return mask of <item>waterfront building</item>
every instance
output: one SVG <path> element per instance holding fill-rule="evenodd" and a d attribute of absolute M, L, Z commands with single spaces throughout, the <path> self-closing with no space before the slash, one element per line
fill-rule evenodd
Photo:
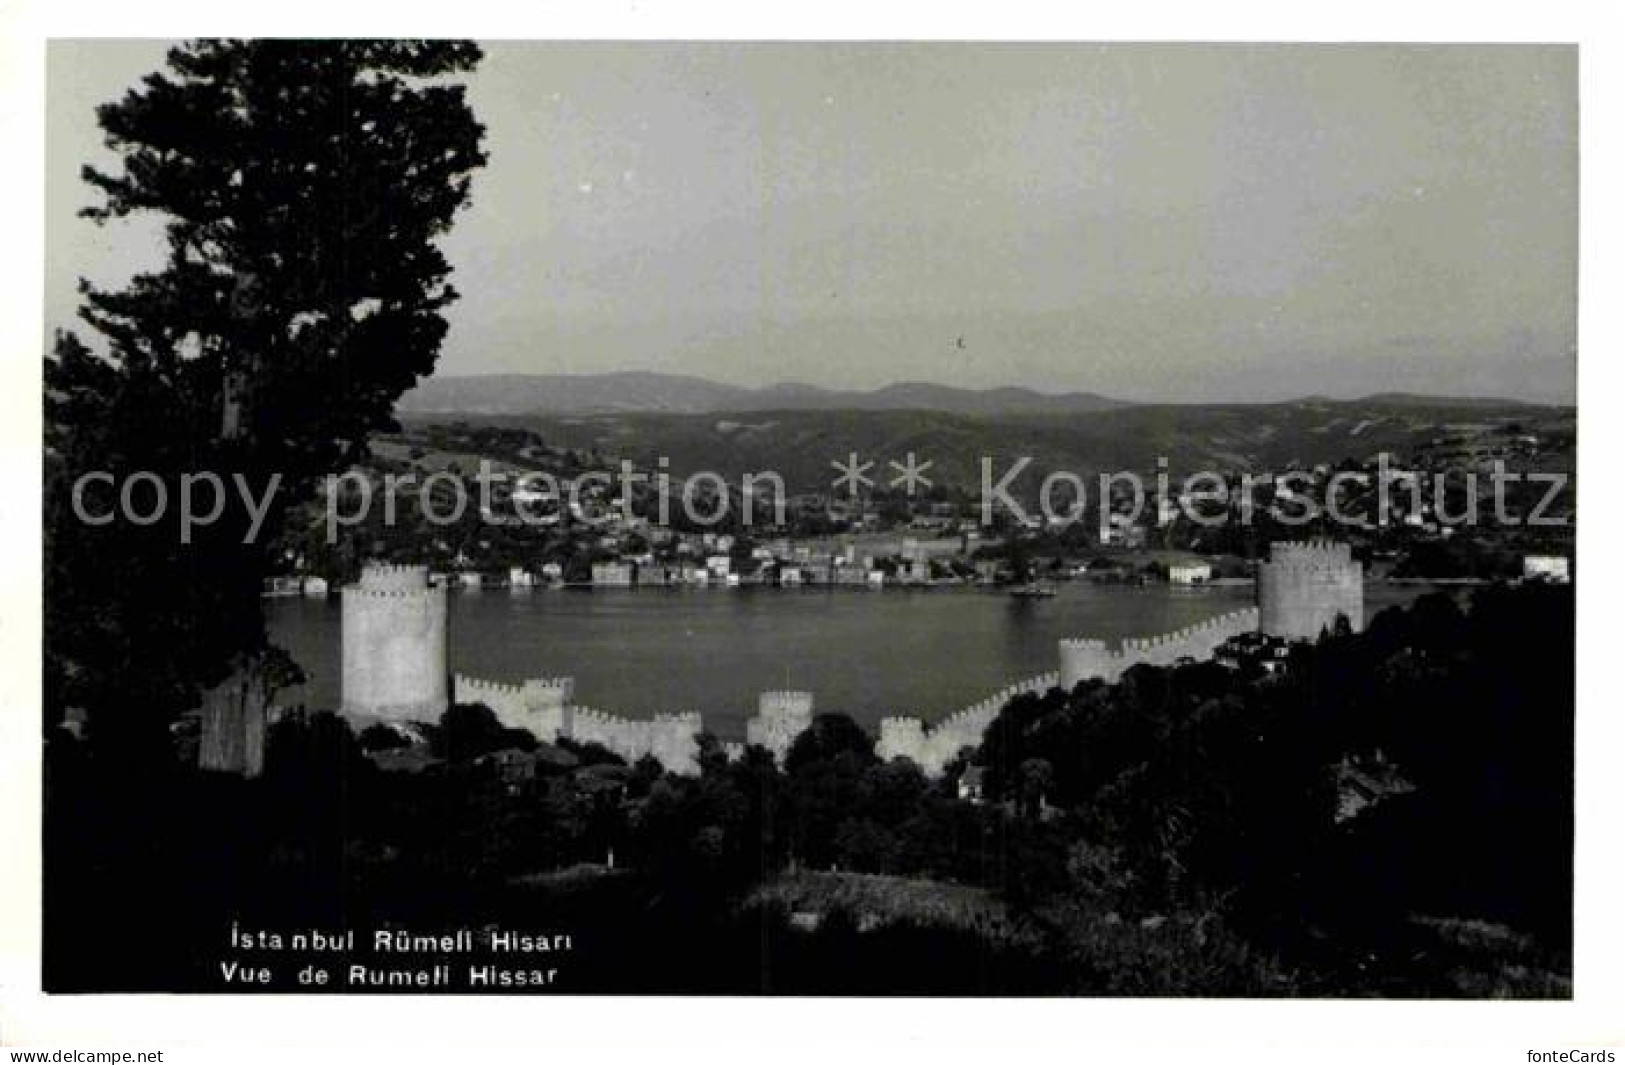
<path fill-rule="evenodd" d="M 1189 560 L 1170 563 L 1167 568 L 1170 583 L 1187 585 L 1205 583 L 1212 578 L 1212 568 L 1209 563 L 1199 560 Z"/>
<path fill-rule="evenodd" d="M 595 562 L 591 569 L 592 584 L 596 587 L 629 587 L 633 582 L 633 565 L 620 561 Z"/>
<path fill-rule="evenodd" d="M 1523 576 L 1525 580 L 1535 580 L 1566 584 L 1570 581 L 1569 561 L 1566 557 L 1550 555 L 1528 555 L 1523 558 Z"/>

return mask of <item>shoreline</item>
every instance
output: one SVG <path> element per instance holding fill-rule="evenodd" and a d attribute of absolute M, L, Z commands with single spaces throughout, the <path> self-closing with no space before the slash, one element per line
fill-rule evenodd
<path fill-rule="evenodd" d="M 935 580 L 874 584 L 845 582 L 784 584 L 761 582 L 704 582 L 595 585 L 587 582 L 562 582 L 527 585 L 464 585 L 456 582 L 443 585 L 449 590 L 464 594 L 553 592 L 557 591 L 614 593 L 721 589 L 725 591 L 760 590 L 795 592 L 849 592 L 925 591 L 945 589 L 969 589 L 1005 593 L 1020 585 L 968 580 Z M 1061 585 L 1085 584 L 1093 586 L 1151 588 L 1186 591 L 1256 587 L 1256 577 L 1219 578 L 1201 582 L 1179 583 L 1163 581 L 1099 580 L 1071 577 L 1045 578 L 1048 582 Z M 1364 577 L 1364 585 L 1425 586 L 1482 586 L 1498 582 L 1519 583 L 1519 578 L 1451 577 L 1385 577 Z M 340 598 L 337 593 L 313 594 L 262 592 L 261 599 L 303 599 L 320 601 Z"/>

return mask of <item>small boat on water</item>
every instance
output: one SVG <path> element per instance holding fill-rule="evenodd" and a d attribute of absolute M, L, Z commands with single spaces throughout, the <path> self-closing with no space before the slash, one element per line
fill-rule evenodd
<path fill-rule="evenodd" d="M 1034 582 L 1030 582 L 1011 589 L 1009 593 L 1013 598 L 1024 599 L 1043 599 L 1054 598 L 1057 594 L 1056 590 L 1050 586 Z"/>

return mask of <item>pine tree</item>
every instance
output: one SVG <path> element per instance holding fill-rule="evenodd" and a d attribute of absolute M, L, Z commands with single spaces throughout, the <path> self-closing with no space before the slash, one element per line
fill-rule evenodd
<path fill-rule="evenodd" d="M 441 312 L 457 297 L 436 240 L 468 201 L 472 172 L 485 162 L 479 125 L 455 76 L 474 69 L 482 54 L 468 41 L 207 41 L 172 49 L 165 68 L 96 113 L 108 145 L 121 156 L 119 171 L 83 170 L 102 201 L 84 213 L 101 222 L 152 211 L 166 219 L 164 264 L 113 292 L 82 284 L 81 316 L 99 339 L 89 345 L 72 333 L 60 334 L 46 364 L 46 646 L 48 723 L 70 705 L 89 711 L 93 736 L 168 721 L 234 665 L 267 649 L 259 592 L 273 543 L 290 506 L 309 498 L 316 481 L 365 457 L 370 434 L 391 428 L 397 397 L 432 370 L 447 326 Z M 82 473 L 107 470 L 120 484 L 137 469 L 156 473 L 168 491 L 171 518 L 143 528 L 121 520 L 93 528 L 74 516 L 69 493 Z M 250 512 L 231 489 L 221 518 L 183 544 L 173 516 L 183 472 L 240 475 L 257 499 L 279 478 L 268 518 L 249 544 Z M 96 481 L 83 492 L 88 511 L 103 514 L 116 502 L 116 490 Z M 134 494 L 144 506 L 152 498 L 149 484 Z"/>

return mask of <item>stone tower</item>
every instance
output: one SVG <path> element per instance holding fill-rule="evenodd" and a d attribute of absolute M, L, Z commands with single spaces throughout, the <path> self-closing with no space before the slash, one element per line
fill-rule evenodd
<path fill-rule="evenodd" d="M 446 588 L 430 586 L 427 567 L 368 563 L 358 582 L 342 589 L 342 707 L 345 714 L 361 720 L 437 720 L 448 706 L 448 604 Z"/>
<path fill-rule="evenodd" d="M 746 722 L 747 744 L 762 746 L 770 751 L 781 764 L 797 736 L 811 726 L 814 709 L 813 695 L 809 692 L 793 691 L 768 691 L 760 693 L 757 714 Z"/>
<path fill-rule="evenodd" d="M 1325 541 L 1311 542 L 1278 542 L 1271 544 L 1271 557 L 1259 567 L 1257 590 L 1261 631 L 1271 636 L 1294 640 L 1316 640 L 1323 630 L 1333 627 L 1339 615 L 1345 615 L 1356 632 L 1364 627 L 1362 565 L 1352 559 L 1348 544 Z"/>

